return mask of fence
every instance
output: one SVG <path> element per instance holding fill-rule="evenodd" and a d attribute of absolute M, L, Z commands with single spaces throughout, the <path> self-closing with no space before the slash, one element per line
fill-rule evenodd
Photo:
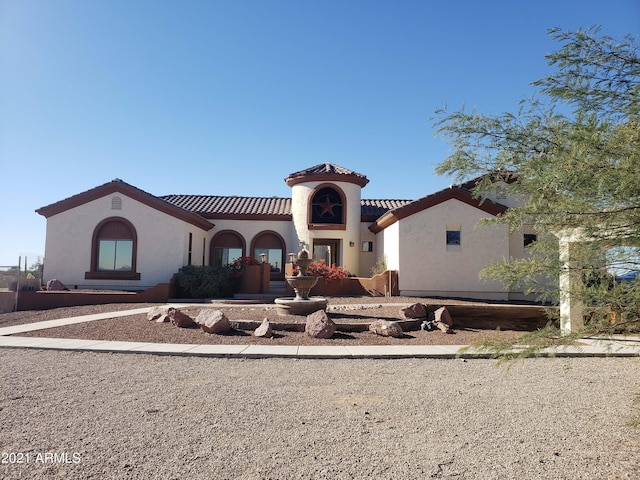
<path fill-rule="evenodd" d="M 20 292 L 33 291 L 41 290 L 42 286 L 43 272 L 43 264 L 42 257 L 38 255 L 34 255 L 29 258 L 37 258 L 36 262 L 28 268 L 28 256 L 20 256 L 18 259 L 18 265 L 0 266 L 0 292 L 2 292 L 2 300 L 0 303 L 0 313 L 10 311 L 17 309 L 18 299 Z M 11 292 L 16 292 L 12 296 Z"/>

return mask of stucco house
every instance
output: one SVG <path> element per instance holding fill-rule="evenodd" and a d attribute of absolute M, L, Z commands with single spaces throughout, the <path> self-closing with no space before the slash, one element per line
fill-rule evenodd
<path fill-rule="evenodd" d="M 455 185 L 416 200 L 363 199 L 361 192 L 369 180 L 363 175 L 330 163 L 324 163 L 288 175 L 284 180 L 291 189 L 290 198 L 176 194 L 156 197 L 118 179 L 36 210 L 47 219 L 44 271 L 44 280 L 57 278 L 71 288 L 143 290 L 168 281 L 184 265 L 225 265 L 240 256 L 266 257 L 271 266 L 272 280 L 282 280 L 289 254 L 298 251 L 302 241 L 315 258 L 340 265 L 359 276 L 369 276 L 372 266 L 384 255 L 389 270 L 397 270 L 400 295 L 425 295 L 493 299 L 520 299 L 521 292 L 505 292 L 497 282 L 479 280 L 478 272 L 493 261 L 506 257 L 522 257 L 527 235 L 508 235 L 506 226 L 477 226 L 481 219 L 495 216 L 506 210 L 514 199 L 505 196 L 480 200 L 472 197 L 471 184 Z"/>

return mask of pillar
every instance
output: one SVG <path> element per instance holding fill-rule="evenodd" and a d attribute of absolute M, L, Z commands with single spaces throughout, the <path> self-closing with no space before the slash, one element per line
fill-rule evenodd
<path fill-rule="evenodd" d="M 583 305 L 579 293 L 582 287 L 582 273 L 579 263 L 572 258 L 572 250 L 575 249 L 575 243 L 567 238 L 561 238 L 559 246 L 560 248 L 560 260 L 563 264 L 559 279 L 560 297 L 560 327 L 562 335 L 566 335 L 579 330 L 584 326 Z"/>

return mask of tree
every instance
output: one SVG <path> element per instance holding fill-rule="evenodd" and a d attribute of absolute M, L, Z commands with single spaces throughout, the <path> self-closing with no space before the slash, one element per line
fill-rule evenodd
<path fill-rule="evenodd" d="M 529 225 L 539 234 L 528 250 L 529 256 L 524 259 L 506 259 L 487 268 L 482 274 L 500 279 L 507 288 L 520 287 L 544 300 L 558 302 L 560 290 L 557 280 L 563 267 L 559 259 L 557 237 L 562 232 L 577 232 L 582 240 L 571 254 L 584 279 L 571 294 L 578 296 L 589 309 L 590 320 L 578 335 L 634 331 L 640 329 L 640 281 L 619 282 L 614 274 L 640 269 L 639 251 L 640 241 L 640 61 L 636 40 L 629 35 L 619 41 L 601 35 L 599 27 L 571 32 L 552 29 L 549 34 L 562 45 L 558 51 L 546 57 L 553 70 L 551 75 L 535 82 L 536 96 L 522 101 L 516 114 L 483 115 L 475 111 L 438 111 L 435 123 L 437 133 L 452 143 L 452 153 L 437 168 L 438 174 L 451 174 L 461 181 L 479 177 L 473 195 L 486 198 L 500 184 L 506 193 L 519 196 L 526 201 L 494 220 L 508 225 L 511 234 Z M 571 336 L 561 339 L 553 328 L 525 339 L 540 347 L 573 340 Z M 610 323 L 615 314 L 616 324 Z"/>

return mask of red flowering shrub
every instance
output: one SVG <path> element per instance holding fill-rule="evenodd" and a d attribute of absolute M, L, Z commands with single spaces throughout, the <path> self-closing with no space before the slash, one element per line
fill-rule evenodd
<path fill-rule="evenodd" d="M 260 265 L 260 262 L 256 258 L 249 256 L 243 256 L 238 258 L 225 267 L 234 272 L 240 272 L 244 270 L 244 267 L 251 265 Z"/>
<path fill-rule="evenodd" d="M 323 259 L 321 262 L 312 262 L 307 269 L 307 275 L 323 277 L 325 282 L 328 283 L 350 276 L 350 272 L 343 267 L 337 266 L 333 263 L 330 268 Z"/>

